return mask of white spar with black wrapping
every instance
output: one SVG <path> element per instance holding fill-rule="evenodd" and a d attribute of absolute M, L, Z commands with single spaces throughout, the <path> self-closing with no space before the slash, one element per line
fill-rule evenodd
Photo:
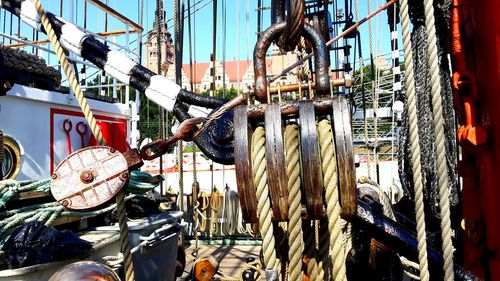
<path fill-rule="evenodd" d="M 97 68 L 102 69 L 111 76 L 145 94 L 148 98 L 174 114 L 177 119 L 181 122 L 192 117 L 205 117 L 215 112 L 228 101 L 224 99 L 204 96 L 187 91 L 163 76 L 158 75 L 119 52 L 112 50 L 83 29 L 49 12 L 45 12 L 64 48 L 76 54 L 94 64 Z M 204 154 L 217 163 L 229 165 L 234 163 L 232 128 L 232 111 L 227 111 L 219 118 L 208 126 L 194 141 Z M 0 7 L 12 13 L 34 28 L 45 33 L 32 0 L 0 0 Z"/>
<path fill-rule="evenodd" d="M 109 47 L 98 40 L 81 28 L 47 11 L 46 13 L 54 28 L 63 48 L 91 62 L 114 78 L 144 93 L 149 99 L 158 104 L 170 112 L 174 112 L 177 118 L 182 119 L 189 117 L 206 117 L 212 110 L 224 104 L 227 100 L 210 97 L 203 97 L 183 89 L 179 86 L 162 75 L 158 75 L 137 63 L 121 52 L 109 49 Z M 41 32 L 45 32 L 41 25 L 40 18 L 31 0 L 0 0 L 1 7 L 18 16 L 22 21 Z"/>

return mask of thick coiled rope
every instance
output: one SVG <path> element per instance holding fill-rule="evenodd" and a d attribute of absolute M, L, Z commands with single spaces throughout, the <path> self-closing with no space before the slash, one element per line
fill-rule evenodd
<path fill-rule="evenodd" d="M 211 211 L 210 220 L 210 227 L 209 231 L 210 235 L 216 235 L 218 234 L 220 230 L 220 226 L 218 222 L 218 216 L 219 210 L 222 204 L 221 198 L 221 194 L 218 191 L 214 190 L 211 195 L 210 207 Z"/>
<path fill-rule="evenodd" d="M 426 32 L 428 45 L 427 52 L 430 71 L 430 78 L 432 97 L 434 128 L 437 158 L 438 177 L 439 189 L 439 201 L 441 224 L 441 233 L 443 257 L 444 261 L 443 267 L 444 271 L 444 280 L 449 281 L 454 280 L 453 265 L 453 247 L 451 239 L 451 229 L 450 210 L 448 176 L 448 168 L 446 160 L 446 154 L 443 110 L 442 105 L 439 60 L 437 52 L 437 40 L 433 5 L 434 1 L 430 0 L 424 0 L 424 8 Z"/>
<path fill-rule="evenodd" d="M 102 133 L 92 112 L 82 92 L 79 84 L 68 60 L 52 26 L 41 4 L 40 0 L 34 0 L 33 2 L 37 11 L 40 16 L 41 22 L 43 27 L 47 33 L 50 42 L 54 48 L 55 51 L 72 89 L 79 104 L 92 133 L 100 145 L 104 145 L 105 143 Z M 122 252 L 123 252 L 125 264 L 125 275 L 127 281 L 134 280 L 134 272 L 128 236 L 128 231 L 126 221 L 125 204 L 123 190 L 117 194 L 116 199 L 119 217 L 120 239 Z"/>
<path fill-rule="evenodd" d="M 305 61 L 301 66 L 302 71 L 301 76 L 299 79 L 299 82 L 303 80 L 305 78 L 306 81 L 309 81 L 311 72 L 309 68 L 309 62 L 307 61 Z M 306 41 L 304 37 L 302 37 L 301 36 L 300 41 L 302 47 L 301 54 L 301 58 L 305 57 L 307 55 L 306 48 Z"/>
<path fill-rule="evenodd" d="M 332 128 L 331 124 L 329 120 L 321 120 L 318 125 L 318 132 L 320 145 L 324 186 L 327 208 L 328 224 L 328 228 L 330 235 L 330 241 L 332 265 L 332 275 L 335 280 L 347 280 L 346 276 L 345 255 L 342 241 L 343 241 L 342 225 L 340 215 L 341 210 L 339 201 L 338 178 L 337 166 L 335 149 Z"/>
<path fill-rule="evenodd" d="M 429 280 L 428 262 L 427 255 L 426 228 L 424 206 L 423 198 L 424 196 L 423 182 L 422 181 L 420 143 L 419 136 L 415 87 L 413 59 L 413 53 L 411 45 L 410 24 L 410 18 L 408 8 L 408 0 L 401 0 L 400 5 L 401 20 L 402 28 L 403 46 L 405 57 L 405 66 L 407 102 L 407 107 L 409 122 L 409 128 L 411 151 L 411 160 L 415 198 L 415 210 L 416 216 L 419 266 L 420 272 L 420 280 L 424 281 Z"/>
<path fill-rule="evenodd" d="M 201 217 L 201 221 L 199 218 L 199 231 L 202 232 L 206 232 L 207 228 L 207 219 L 208 215 L 207 211 L 209 206 L 209 200 L 208 195 L 206 192 L 202 192 L 198 195 L 201 200 L 199 216 Z"/>
<path fill-rule="evenodd" d="M 268 270 L 276 269 L 277 263 L 276 257 L 275 242 L 273 231 L 271 208 L 271 205 L 269 195 L 269 189 L 267 181 L 266 161 L 265 136 L 265 129 L 259 126 L 255 130 L 252 136 L 252 150 L 251 154 L 254 184 L 256 187 L 256 191 L 258 202 L 257 208 L 259 220 L 259 226 L 262 239 L 262 246 L 264 259 L 265 269 Z"/>
<path fill-rule="evenodd" d="M 290 215 L 288 227 L 289 231 L 288 238 L 288 243 L 289 249 L 288 253 L 289 263 L 289 280 L 303 280 L 302 267 L 302 256 L 303 248 L 302 244 L 303 238 L 301 215 L 301 199 L 302 197 L 300 188 L 301 186 L 300 169 L 299 146 L 299 127 L 295 124 L 290 125 L 286 126 L 284 138 L 286 156 L 285 160 L 288 179 L 288 185 L 289 213 Z"/>

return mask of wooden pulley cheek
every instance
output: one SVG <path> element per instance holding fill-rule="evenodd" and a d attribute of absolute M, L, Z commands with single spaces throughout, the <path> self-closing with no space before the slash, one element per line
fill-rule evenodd
<path fill-rule="evenodd" d="M 341 207 L 341 215 L 345 218 L 357 216 L 357 199 L 356 192 L 355 169 L 353 143 L 350 119 L 351 118 L 346 98 L 345 97 L 339 96 L 333 100 L 332 106 L 333 112 L 333 125 L 332 123 L 335 139 L 335 143 L 339 178 Z"/>
<path fill-rule="evenodd" d="M 240 105 L 234 109 L 234 151 L 235 167 L 238 192 L 243 218 L 247 223 L 257 223 L 258 220 L 256 212 L 257 208 L 257 201 L 252 172 L 251 149 L 250 139 L 253 132 L 248 120 L 247 113 L 247 105 Z"/>
<path fill-rule="evenodd" d="M 321 161 L 320 153 L 318 143 L 318 137 L 316 125 L 316 118 L 313 100 L 299 102 L 300 139 L 302 173 L 306 202 L 307 215 L 312 219 L 318 219 L 323 215 L 322 186 L 323 188 Z"/>
<path fill-rule="evenodd" d="M 265 111 L 266 154 L 268 182 L 272 204 L 273 214 L 273 221 L 284 221 L 288 219 L 288 210 L 289 206 L 288 201 L 288 191 L 285 159 L 283 135 L 283 129 L 281 116 L 281 112 L 279 104 L 268 104 Z"/>
<path fill-rule="evenodd" d="M 90 210 L 108 202 L 123 188 L 129 177 L 127 160 L 124 155 L 114 149 L 114 148 L 103 146 L 97 147 L 90 147 L 79 150 L 73 153 L 63 160 L 56 168 L 52 175 L 51 188 L 51 192 L 54 198 L 66 208 L 74 210 Z"/>

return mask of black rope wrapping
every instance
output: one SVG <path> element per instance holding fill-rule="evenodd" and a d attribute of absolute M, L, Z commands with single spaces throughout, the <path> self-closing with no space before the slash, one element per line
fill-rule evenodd
<path fill-rule="evenodd" d="M 439 218 L 439 211 L 438 207 L 439 193 L 437 182 L 438 177 L 437 170 L 436 148 L 434 142 L 434 126 L 432 114 L 431 90 L 427 56 L 427 43 L 425 29 L 424 7 L 422 1 L 410 0 L 409 4 L 411 21 L 413 25 L 412 44 L 415 71 L 415 88 L 417 100 L 418 119 L 421 153 L 422 173 L 427 210 L 431 212 L 434 217 Z M 445 127 L 447 160 L 450 195 L 450 204 L 455 207 L 459 202 L 458 176 L 456 168 L 457 162 L 457 151 L 455 119 L 453 105 L 453 100 L 450 79 L 449 64 L 447 56 L 448 50 L 447 46 L 450 19 L 448 11 L 452 0 L 437 0 L 434 5 L 436 16 L 436 29 L 438 37 L 438 55 L 440 62 L 440 73 L 442 90 L 443 110 L 445 118 Z M 407 108 L 405 108 L 402 126 L 398 153 L 400 180 L 406 195 L 412 198 L 413 190 L 412 183 L 411 153 L 409 139 L 409 128 Z"/>

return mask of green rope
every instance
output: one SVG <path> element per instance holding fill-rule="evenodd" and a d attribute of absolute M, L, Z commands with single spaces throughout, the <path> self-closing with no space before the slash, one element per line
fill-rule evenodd
<path fill-rule="evenodd" d="M 52 202 L 32 205 L 10 210 L 5 210 L 6 204 L 13 198 L 21 192 L 36 191 L 43 192 L 49 195 L 51 179 L 49 178 L 38 181 L 16 181 L 11 179 L 0 181 L 0 209 L 4 209 L 0 214 L 0 248 L 9 236 L 3 237 L 6 231 L 10 229 L 31 221 L 40 221 L 49 227 L 58 217 L 93 217 L 107 213 L 116 208 L 116 202 L 103 209 L 83 212 L 66 210 L 57 202 Z M 150 174 L 138 171 L 132 171 L 129 183 L 126 187 L 126 191 L 135 194 L 141 194 L 152 190 L 160 184 L 154 183 L 153 178 Z M 127 200 L 138 196 L 136 195 L 131 195 L 124 199 Z"/>
<path fill-rule="evenodd" d="M 48 194 L 50 193 L 50 185 L 51 179 L 47 178 L 39 181 L 18 181 L 10 179 L 0 181 L 0 208 L 5 207 L 10 200 L 17 195 L 23 192 L 36 191 Z M 130 180 L 126 190 L 131 193 L 144 193 L 152 190 L 158 186 L 158 183 L 151 183 L 153 176 L 147 173 L 139 171 L 132 171 Z"/>

